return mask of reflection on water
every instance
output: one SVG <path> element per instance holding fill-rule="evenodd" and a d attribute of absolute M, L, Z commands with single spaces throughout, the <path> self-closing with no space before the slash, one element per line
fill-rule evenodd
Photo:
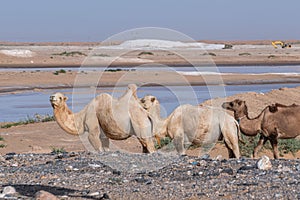
<path fill-rule="evenodd" d="M 160 100 L 162 107 L 161 114 L 165 116 L 173 111 L 178 105 L 187 103 L 195 105 L 211 98 L 229 96 L 236 94 L 250 91 L 259 92 L 267 92 L 273 89 L 277 89 L 283 87 L 295 87 L 300 86 L 300 84 L 265 84 L 261 85 L 248 85 L 216 86 L 208 88 L 205 86 L 194 86 L 190 87 L 184 86 L 171 86 L 165 87 L 161 86 L 153 87 L 142 87 L 138 89 L 138 96 L 141 97 L 148 94 L 154 95 Z M 21 119 L 26 119 L 28 115 L 31 117 L 36 113 L 44 115 L 47 114 L 52 114 L 52 109 L 49 101 L 49 97 L 52 93 L 57 92 L 57 90 L 45 90 L 41 92 L 30 91 L 17 94 L 0 94 L 0 122 L 4 122 L 17 121 Z M 71 109 L 75 112 L 80 110 L 95 96 L 103 92 L 111 93 L 116 98 L 121 96 L 127 88 L 123 88 L 100 88 L 96 91 L 86 88 L 77 89 L 73 91 L 72 89 L 60 89 L 59 91 L 65 94 L 69 97 L 68 104 Z"/>

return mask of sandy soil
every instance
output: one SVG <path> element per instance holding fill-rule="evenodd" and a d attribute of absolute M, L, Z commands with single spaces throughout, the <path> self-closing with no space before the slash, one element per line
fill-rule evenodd
<path fill-rule="evenodd" d="M 218 65 L 262 65 L 295 64 L 300 64 L 300 46 L 299 41 L 292 41 L 292 48 L 286 49 L 279 48 L 275 49 L 271 44 L 271 41 L 241 41 L 237 42 L 229 41 L 209 41 L 220 44 L 232 44 L 234 49 L 224 49 L 203 51 L 194 49 L 164 50 L 150 50 L 154 55 L 146 55 L 148 54 L 138 55 L 143 51 L 139 50 L 121 50 L 99 49 L 100 43 L 76 43 L 64 44 L 58 43 L 26 44 L 2 43 L 0 50 L 9 50 L 20 49 L 33 51 L 34 55 L 30 57 L 22 57 L 10 56 L 0 53 L 0 67 L 42 67 L 40 66 L 55 67 L 82 66 L 83 62 L 86 64 L 100 66 L 128 66 L 152 63 L 179 65 L 214 63 Z M 79 52 L 82 54 L 66 55 L 59 55 L 64 52 Z"/>
<path fill-rule="evenodd" d="M 95 53 L 94 49 L 98 44 L 36 44 L 3 44 L 0 50 L 24 49 L 32 51 L 35 55 L 31 57 L 20 57 L 10 56 L 0 53 L 0 67 L 24 67 L 24 71 L 0 71 L 0 93 L 9 92 L 13 93 L 22 90 L 44 89 L 51 88 L 81 87 L 94 85 L 103 86 L 126 85 L 131 82 L 140 85 L 151 84 L 174 85 L 183 85 L 187 84 L 202 85 L 207 83 L 244 84 L 267 83 L 273 82 L 282 83 L 300 83 L 299 75 L 280 75 L 276 74 L 250 75 L 221 75 L 189 76 L 175 73 L 135 71 L 127 72 L 90 72 L 83 70 L 79 72 L 69 71 L 55 75 L 51 72 L 35 71 L 26 71 L 26 67 L 55 67 L 59 69 L 65 67 L 80 66 L 84 61 L 86 65 L 108 66 L 129 66 L 155 63 L 177 65 L 185 65 L 190 64 L 187 60 L 195 64 L 215 63 L 219 65 L 257 65 L 300 64 L 300 45 L 296 41 L 291 49 L 276 49 L 267 41 L 254 43 L 234 42 L 234 49 L 213 50 L 206 52 L 201 52 L 189 50 L 181 50 L 178 55 L 173 52 L 155 50 L 152 55 L 139 55 L 142 51 L 132 51 L 125 54 L 112 62 L 110 61 L 123 52 L 118 51 L 104 50 Z M 52 148 L 63 148 L 69 151 L 82 151 L 87 149 L 80 138 L 69 135 L 62 131 L 55 122 L 46 122 L 19 126 L 6 129 L 0 129 L 0 133 L 4 140 L 5 148 L 0 148 L 0 155 L 10 152 L 23 153 L 34 152 L 32 153 L 50 152 Z M 300 87 L 293 89 L 286 89 L 274 90 L 267 94 L 249 93 L 236 95 L 227 99 L 240 98 L 246 100 L 249 105 L 250 116 L 255 116 L 267 105 L 276 102 L 289 105 L 293 103 L 300 104 Z M 114 141 L 114 150 L 119 149 L 132 152 L 141 152 L 141 146 L 134 137 L 124 141 Z M 227 158 L 227 152 L 223 144 L 217 144 L 215 149 L 210 152 L 212 156 L 222 155 Z M 84 55 L 65 56 L 57 54 L 64 52 L 77 51 Z M 215 99 L 213 105 L 219 105 L 226 99 Z M 187 152 L 191 155 L 197 154 L 197 149 Z M 97 59 L 90 59 L 92 54 Z M 210 104 L 213 102 L 208 101 L 203 104 Z M 208 52 L 213 56 L 207 56 Z M 253 44 L 258 45 L 253 48 Z M 262 152 L 269 154 L 271 152 Z M 290 155 L 286 157 L 294 157 Z"/>

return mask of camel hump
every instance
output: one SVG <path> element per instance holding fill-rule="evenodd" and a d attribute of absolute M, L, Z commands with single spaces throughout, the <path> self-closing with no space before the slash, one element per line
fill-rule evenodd
<path fill-rule="evenodd" d="M 295 104 L 290 105 L 286 106 L 288 105 L 284 105 L 279 103 L 276 103 L 269 106 L 269 111 L 274 113 L 275 112 L 279 111 L 278 110 L 278 108 L 288 108 L 297 107 L 298 105 L 294 103 Z"/>
<path fill-rule="evenodd" d="M 137 85 L 135 84 L 129 84 L 128 86 L 128 90 L 131 90 L 133 96 L 137 99 L 138 99 L 136 92 L 137 92 Z"/>
<path fill-rule="evenodd" d="M 278 107 L 277 104 L 273 104 L 269 106 L 269 111 L 273 113 L 277 112 L 278 111 Z"/>

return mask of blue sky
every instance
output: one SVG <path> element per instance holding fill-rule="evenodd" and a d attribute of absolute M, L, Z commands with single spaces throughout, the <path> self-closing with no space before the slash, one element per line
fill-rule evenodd
<path fill-rule="evenodd" d="M 228 0 L 187 0 L 183 1 L 167 0 L 150 0 L 146 1 L 140 0 L 88 0 L 84 1 L 70 0 L 53 0 L 49 1 L 33 0 L 8 0 L 0 2 L 0 41 L 47 42 L 58 41 L 103 41 L 110 36 L 129 29 L 145 27 L 158 27 L 174 29 L 183 33 L 191 37 L 196 40 L 247 40 L 266 39 L 275 40 L 300 39 L 300 28 L 299 24 L 300 16 L 300 1 L 296 0 L 254 0 L 250 1 Z"/>

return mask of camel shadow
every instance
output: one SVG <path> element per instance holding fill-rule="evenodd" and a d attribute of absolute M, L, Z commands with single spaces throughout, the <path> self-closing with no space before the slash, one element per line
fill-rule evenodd
<path fill-rule="evenodd" d="M 40 185 L 36 185 L 18 184 L 13 184 L 9 185 L 2 185 L 2 187 L 11 186 L 15 188 L 17 193 L 18 193 L 23 196 L 30 197 L 34 197 L 37 192 L 43 190 L 52 194 L 56 196 L 62 196 L 66 195 L 70 197 L 79 197 L 89 199 L 99 199 L 99 198 L 83 195 L 83 191 L 79 190 L 77 190 L 61 187 L 52 186 Z"/>

